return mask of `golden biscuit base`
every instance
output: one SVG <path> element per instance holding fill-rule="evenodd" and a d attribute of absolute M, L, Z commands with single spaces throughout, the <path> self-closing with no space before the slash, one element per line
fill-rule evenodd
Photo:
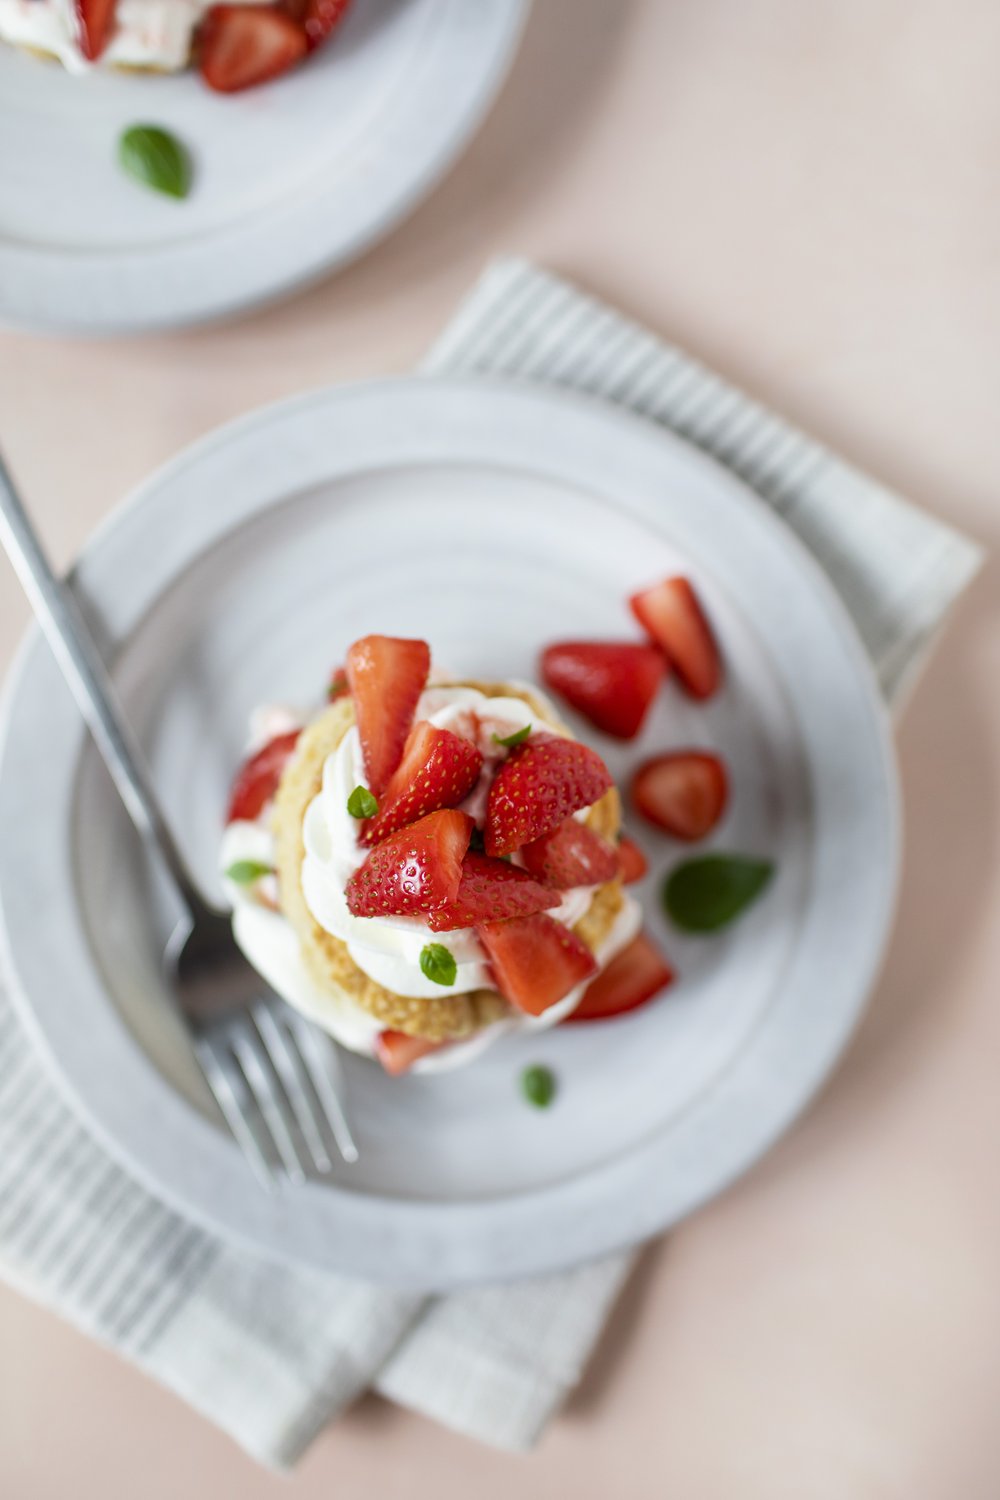
<path fill-rule="evenodd" d="M 385 1027 L 436 1042 L 466 1038 L 510 1014 L 511 1008 L 502 996 L 490 989 L 431 998 L 403 997 L 376 983 L 355 964 L 345 943 L 322 928 L 309 910 L 302 891 L 301 872 L 304 857 L 303 822 L 308 806 L 321 789 L 324 764 L 355 722 L 353 700 L 346 696 L 333 704 L 301 735 L 280 782 L 273 813 L 277 868 L 282 908 L 299 939 L 307 968 L 323 988 L 342 992 Z M 623 901 L 621 883 L 617 879 L 600 887 L 574 931 L 594 952 L 609 934 Z M 530 691 L 501 684 L 467 683 L 453 684 L 477 689 L 488 697 L 515 696 L 527 703 L 536 718 L 562 734 L 570 733 Z M 620 826 L 620 800 L 613 787 L 589 810 L 587 825 L 608 839 L 615 840 Z"/>

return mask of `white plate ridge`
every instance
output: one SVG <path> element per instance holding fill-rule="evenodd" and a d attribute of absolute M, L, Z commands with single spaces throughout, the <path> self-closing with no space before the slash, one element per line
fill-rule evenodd
<path fill-rule="evenodd" d="M 647 917 L 684 977 L 661 1001 L 622 1021 L 498 1045 L 471 1069 L 433 1079 L 389 1080 L 367 1061 L 349 1060 L 348 1081 L 363 1148 L 360 1168 L 340 1171 L 337 1182 L 261 1195 L 208 1106 L 182 1035 L 157 997 L 157 947 L 170 906 L 144 861 L 43 642 L 31 635 L 8 686 L 0 758 L 0 906 L 17 1001 L 68 1093 L 110 1149 L 163 1198 L 265 1254 L 403 1285 L 440 1288 L 555 1270 L 663 1230 L 745 1170 L 795 1117 L 835 1062 L 866 1000 L 891 922 L 898 863 L 898 817 L 891 741 L 873 677 L 845 610 L 813 560 L 757 498 L 702 455 L 639 419 L 580 396 L 490 381 L 397 380 L 317 392 L 253 414 L 209 437 L 152 477 L 87 546 L 75 580 L 116 654 L 115 676 L 185 845 L 205 883 L 213 882 L 220 806 L 254 701 L 313 696 L 349 639 L 368 628 L 425 635 L 457 671 L 529 677 L 538 646 L 561 635 L 632 635 L 624 594 L 673 565 L 694 575 L 721 634 L 729 671 L 721 698 L 703 708 L 669 690 L 635 748 L 593 737 L 616 773 L 668 742 L 718 744 L 735 772 L 734 806 L 713 844 L 778 854 L 775 888 L 729 933 L 712 943 L 672 935 L 646 888 Z M 518 1101 L 517 1070 L 531 1060 L 551 1063 L 562 1083 L 557 1106 L 542 1115 Z M 683 851 L 633 827 L 661 870 Z"/>
<path fill-rule="evenodd" d="M 0 152 L 0 320 L 34 328 L 96 333 L 133 332 L 220 319 L 300 286 L 353 258 L 396 224 L 440 179 L 477 127 L 503 82 L 529 9 L 527 0 L 356 0 L 327 46 L 285 78 L 240 95 L 214 95 L 193 72 L 167 77 L 102 72 L 81 78 L 0 44 L 0 138 L 17 149 Z M 122 129 L 146 120 L 173 130 L 191 151 L 196 166 L 192 194 L 181 203 L 141 188 L 122 175 L 115 156 Z"/>

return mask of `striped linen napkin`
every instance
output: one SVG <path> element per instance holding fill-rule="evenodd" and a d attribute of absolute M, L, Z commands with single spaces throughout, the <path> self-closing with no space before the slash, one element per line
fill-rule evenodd
<path fill-rule="evenodd" d="M 224 1243 L 155 1200 L 107 1157 L 62 1101 L 0 991 L 0 1274 L 175 1390 L 265 1464 L 291 1466 L 321 1428 L 368 1387 L 462 1432 L 510 1450 L 530 1447 L 577 1381 L 634 1257 L 624 1254 L 557 1276 L 432 1300 L 268 1263 Z M 851 468 L 684 355 L 570 285 L 523 262 L 504 261 L 489 268 L 425 362 L 426 374 L 499 374 L 572 387 L 615 401 L 685 437 L 734 471 L 779 512 L 823 564 L 847 604 L 890 701 L 912 681 L 952 603 L 975 573 L 980 554 L 974 545 Z"/>

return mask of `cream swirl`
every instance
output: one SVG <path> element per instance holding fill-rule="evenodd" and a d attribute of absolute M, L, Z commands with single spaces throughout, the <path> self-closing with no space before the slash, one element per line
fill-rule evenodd
<path fill-rule="evenodd" d="M 176 73 L 189 64 L 194 32 L 213 0 L 117 0 L 111 36 L 96 66 L 152 69 Z M 0 0 L 0 38 L 14 45 L 53 55 L 71 72 L 85 72 L 95 66 L 84 58 L 79 41 L 79 30 L 73 0 Z M 266 0 L 249 0 L 249 3 L 266 3 Z"/>
<path fill-rule="evenodd" d="M 401 997 L 434 998 L 442 995 L 442 987 L 421 973 L 420 952 L 429 942 L 444 943 L 456 960 L 457 976 L 448 993 L 465 993 L 492 985 L 484 950 L 472 928 L 435 933 L 421 919 L 405 917 L 356 917 L 349 911 L 345 893 L 348 880 L 369 852 L 358 843 L 358 824 L 346 809 L 353 788 L 366 784 L 360 738 L 353 726 L 325 763 L 322 789 L 307 809 L 303 829 L 305 853 L 302 869 L 302 888 L 307 905 L 321 928 L 346 943 L 353 962 L 374 981 Z M 477 744 L 484 761 L 481 778 L 461 807 L 482 826 L 487 793 L 497 765 L 506 753 L 493 737 L 505 737 L 530 725 L 529 739 L 539 732 L 554 733 L 550 723 L 533 724 L 530 706 L 517 697 L 490 698 L 478 690 L 462 687 L 429 688 L 418 703 L 417 716 Z M 579 887 L 567 892 L 549 915 L 571 927 L 587 912 L 595 887 Z"/>

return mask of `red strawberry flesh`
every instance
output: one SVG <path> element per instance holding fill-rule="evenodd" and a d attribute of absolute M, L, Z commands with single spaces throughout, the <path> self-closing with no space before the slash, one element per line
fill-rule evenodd
<path fill-rule="evenodd" d="M 594 974 L 597 966 L 592 953 L 571 929 L 542 912 L 534 915 L 480 925 L 477 931 L 489 958 L 497 987 L 511 1004 L 528 1014 L 540 1015 L 564 998 L 571 990 Z"/>
<path fill-rule="evenodd" d="M 393 1076 L 398 1076 L 408 1071 L 416 1061 L 440 1049 L 448 1043 L 437 1042 L 387 1029 L 377 1035 L 375 1041 L 376 1056 L 386 1072 Z"/>
<path fill-rule="evenodd" d="M 718 756 L 710 752 L 681 750 L 655 757 L 640 765 L 633 779 L 631 789 L 634 806 L 650 822 L 682 841 L 693 842 L 705 837 L 716 825 L 724 812 L 728 799 L 728 778 L 724 764 Z"/>
<path fill-rule="evenodd" d="M 543 884 L 559 889 L 602 884 L 617 877 L 620 863 L 618 851 L 608 842 L 584 824 L 571 817 L 549 833 L 523 847 L 521 854 L 526 870 Z"/>
<path fill-rule="evenodd" d="M 308 44 L 304 27 L 275 5 L 241 4 L 219 4 L 209 8 L 199 30 L 197 46 L 199 68 L 206 83 L 215 91 L 228 93 L 239 91 L 274 78 L 285 72 L 305 56 Z"/>
<path fill-rule="evenodd" d="M 295 730 L 273 738 L 245 762 L 239 770 L 232 786 L 226 819 L 227 823 L 239 820 L 254 821 L 275 794 L 283 771 L 294 750 L 300 731 Z"/>
<path fill-rule="evenodd" d="M 574 1022 L 604 1019 L 635 1009 L 657 996 L 675 977 L 669 965 L 646 935 L 641 933 L 631 944 L 613 958 L 608 965 L 589 985 L 579 1004 L 565 1020 Z"/>
<path fill-rule="evenodd" d="M 554 644 L 546 649 L 541 658 L 542 676 L 548 687 L 561 696 L 599 729 L 612 736 L 626 740 L 636 737 L 668 669 L 663 653 L 648 644 L 569 641 Z"/>
<path fill-rule="evenodd" d="M 348 651 L 346 671 L 354 702 L 364 761 L 370 788 L 378 799 L 401 761 L 419 698 L 425 686 L 430 666 L 430 649 L 425 641 L 370 635 L 355 642 Z"/>
<path fill-rule="evenodd" d="M 541 734 L 512 750 L 497 772 L 489 792 L 484 837 L 485 852 L 493 856 L 505 855 L 539 838 L 566 820 L 572 813 L 597 801 L 613 785 L 609 771 L 595 751 L 577 741 Z"/>
<path fill-rule="evenodd" d="M 114 18 L 117 0 L 73 0 L 81 52 L 88 61 L 96 61 L 101 55 L 110 39 Z"/>
<path fill-rule="evenodd" d="M 526 872 L 504 861 L 469 850 L 463 861 L 462 875 L 456 899 L 430 912 L 426 920 L 432 931 L 440 932 L 477 926 L 484 922 L 507 919 L 539 912 L 558 905 L 560 898 L 555 891 L 540 884 Z"/>
<path fill-rule="evenodd" d="M 349 910 L 358 917 L 379 917 L 395 915 L 425 915 L 434 908 L 457 899 L 462 873 L 462 861 L 467 850 L 473 826 L 471 818 L 456 810 L 440 810 L 400 830 L 375 847 L 347 882 L 346 897 Z"/>
<path fill-rule="evenodd" d="M 483 762 L 480 751 L 467 740 L 449 731 L 422 721 L 414 726 L 407 741 L 402 760 L 386 786 L 380 800 L 380 812 L 365 824 L 361 834 L 361 842 L 366 845 L 376 844 L 400 828 L 438 809 L 454 807 L 461 803 L 478 781 Z"/>
<path fill-rule="evenodd" d="M 643 852 L 637 843 L 626 835 L 622 835 L 619 842 L 618 851 L 620 866 L 620 875 L 624 885 L 632 884 L 643 878 L 648 870 L 648 862 Z"/>
<path fill-rule="evenodd" d="M 633 613 L 666 655 L 689 693 L 698 699 L 707 699 L 715 693 L 721 680 L 721 661 L 713 634 L 692 586 L 685 577 L 666 578 L 660 583 L 631 597 L 630 603 Z"/>

